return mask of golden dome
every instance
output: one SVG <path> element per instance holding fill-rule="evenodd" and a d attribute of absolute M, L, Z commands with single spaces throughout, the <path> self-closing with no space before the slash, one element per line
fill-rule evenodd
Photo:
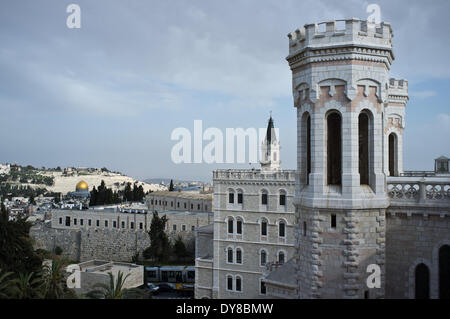
<path fill-rule="evenodd" d="M 82 181 L 78 182 L 76 186 L 76 190 L 87 190 L 89 189 L 88 185 L 85 181 Z"/>

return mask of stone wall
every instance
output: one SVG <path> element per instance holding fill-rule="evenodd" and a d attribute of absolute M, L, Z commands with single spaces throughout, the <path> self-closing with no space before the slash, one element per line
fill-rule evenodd
<path fill-rule="evenodd" d="M 390 214 L 387 215 L 386 254 L 386 297 L 391 298 L 412 299 L 415 295 L 415 270 L 416 266 L 422 263 L 428 267 L 430 278 L 430 298 L 438 298 L 439 293 L 438 290 L 439 275 L 438 264 L 439 266 L 438 253 L 439 249 L 444 245 L 450 245 L 450 218 L 448 214 L 449 209 L 437 211 L 435 214 L 432 209 L 427 209 L 428 213 L 418 212 L 410 208 L 403 210 L 398 208 L 396 209 L 390 209 Z"/>
<path fill-rule="evenodd" d="M 35 249 L 39 248 L 51 251 L 53 251 L 57 245 L 63 249 L 63 255 L 72 260 L 77 261 L 85 261 L 94 259 L 98 259 L 120 261 L 125 261 L 129 262 L 137 252 L 142 253 L 142 251 L 150 245 L 150 240 L 147 232 L 112 229 L 83 229 L 79 230 L 71 229 L 55 229 L 47 226 L 41 223 L 32 227 L 29 235 L 35 239 Z"/>

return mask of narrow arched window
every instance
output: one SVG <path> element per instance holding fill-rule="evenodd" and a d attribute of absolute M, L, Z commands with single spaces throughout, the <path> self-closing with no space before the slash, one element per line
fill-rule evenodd
<path fill-rule="evenodd" d="M 279 224 L 279 237 L 284 238 L 285 236 L 285 232 L 286 226 L 284 222 L 282 220 Z"/>
<path fill-rule="evenodd" d="M 369 116 L 365 113 L 361 113 L 358 120 L 359 132 L 359 163 L 360 185 L 369 185 Z"/>
<path fill-rule="evenodd" d="M 341 170 L 342 172 L 341 161 L 342 157 L 341 150 L 342 147 L 341 142 L 341 117 L 338 113 L 334 112 L 329 114 L 327 118 L 327 180 L 329 185 L 341 185 Z"/>
<path fill-rule="evenodd" d="M 440 248 L 439 253 L 439 299 L 450 299 L 450 245 L 445 245 Z"/>
<path fill-rule="evenodd" d="M 430 295 L 430 276 L 428 267 L 424 264 L 422 263 L 418 265 L 417 264 L 415 271 L 415 299 L 429 299 Z"/>
<path fill-rule="evenodd" d="M 240 235 L 242 235 L 242 221 L 241 219 L 237 219 L 236 224 L 236 233 Z"/>
<path fill-rule="evenodd" d="M 311 118 L 312 117 L 308 116 L 306 126 L 306 175 L 307 183 L 309 186 L 309 176 L 311 172 Z"/>
<path fill-rule="evenodd" d="M 239 204 L 243 204 L 243 192 L 242 190 L 238 190 L 237 193 L 237 203 Z"/>
<path fill-rule="evenodd" d="M 239 248 L 237 248 L 236 251 L 236 263 L 238 264 L 242 264 L 242 250 Z"/>
<path fill-rule="evenodd" d="M 260 265 L 263 266 L 267 263 L 267 254 L 265 250 L 262 250 L 260 254 Z"/>
<path fill-rule="evenodd" d="M 267 222 L 266 220 L 262 220 L 261 225 L 261 236 L 267 236 Z"/>
<path fill-rule="evenodd" d="M 228 248 L 227 253 L 227 262 L 229 263 L 233 263 L 233 250 L 232 248 Z"/>
<path fill-rule="evenodd" d="M 234 224 L 234 220 L 231 218 L 229 218 L 228 221 L 228 232 L 229 234 L 233 234 L 234 230 L 233 225 Z"/>
<path fill-rule="evenodd" d="M 242 280 L 240 276 L 236 276 L 236 290 L 237 292 L 241 292 L 242 290 Z"/>
<path fill-rule="evenodd" d="M 284 264 L 285 260 L 285 256 L 284 252 L 279 252 L 278 257 L 278 262 L 280 265 Z"/>
<path fill-rule="evenodd" d="M 267 205 L 268 203 L 268 195 L 267 191 L 263 190 L 261 196 L 261 204 L 263 205 Z"/>
<path fill-rule="evenodd" d="M 230 189 L 229 192 L 228 200 L 229 204 L 234 204 L 234 191 Z"/>
<path fill-rule="evenodd" d="M 396 176 L 398 171 L 397 163 L 398 157 L 398 145 L 397 136 L 394 132 L 389 135 L 388 142 L 388 153 L 389 151 L 388 157 L 389 163 L 389 175 L 392 176 Z"/>

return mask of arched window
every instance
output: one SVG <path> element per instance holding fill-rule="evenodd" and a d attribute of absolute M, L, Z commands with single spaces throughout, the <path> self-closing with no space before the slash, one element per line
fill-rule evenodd
<path fill-rule="evenodd" d="M 242 232 L 243 222 L 241 218 L 237 218 L 236 223 L 236 232 L 238 235 L 242 235 Z"/>
<path fill-rule="evenodd" d="M 242 264 L 242 250 L 239 248 L 237 248 L 236 251 L 236 263 L 238 264 Z"/>
<path fill-rule="evenodd" d="M 229 291 L 233 290 L 233 277 L 230 275 L 228 275 L 227 278 L 227 290 L 231 290 Z"/>
<path fill-rule="evenodd" d="M 234 204 L 235 200 L 235 193 L 233 189 L 229 189 L 228 192 L 228 203 L 230 204 Z"/>
<path fill-rule="evenodd" d="M 397 136 L 394 132 L 389 135 L 389 142 L 388 140 L 389 145 L 388 149 L 389 165 L 389 175 L 392 176 L 396 176 L 398 171 L 397 163 L 398 157 L 397 159 L 398 153 L 397 155 L 398 149 L 398 145 Z"/>
<path fill-rule="evenodd" d="M 285 237 L 286 225 L 284 221 L 280 221 L 279 224 L 279 237 L 283 238 Z"/>
<path fill-rule="evenodd" d="M 233 263 L 233 250 L 232 248 L 228 248 L 227 251 L 227 262 L 229 263 Z"/>
<path fill-rule="evenodd" d="M 268 205 L 268 192 L 266 190 L 262 190 L 261 195 L 261 205 Z"/>
<path fill-rule="evenodd" d="M 341 148 L 342 150 L 341 139 L 341 116 L 336 112 L 331 112 L 327 117 L 327 179 L 328 185 L 341 185 L 341 174 L 342 170 L 341 163 L 342 155 Z"/>
<path fill-rule="evenodd" d="M 439 299 L 450 299 L 450 245 L 445 245 L 440 248 L 439 253 Z"/>
<path fill-rule="evenodd" d="M 369 135 L 369 118 L 368 114 L 363 112 L 359 116 L 358 122 L 359 130 L 359 163 L 360 185 L 369 185 L 369 142 L 370 144 Z"/>
<path fill-rule="evenodd" d="M 240 276 L 236 276 L 236 286 L 235 284 L 236 290 L 237 292 L 241 292 L 242 290 L 242 278 Z"/>
<path fill-rule="evenodd" d="M 306 128 L 306 173 L 307 183 L 309 186 L 309 176 L 311 172 L 311 118 L 308 114 Z"/>
<path fill-rule="evenodd" d="M 243 203 L 243 191 L 240 189 L 238 189 L 237 192 L 237 203 L 242 205 Z"/>
<path fill-rule="evenodd" d="M 279 205 L 282 206 L 286 206 L 286 192 L 283 190 L 281 190 L 279 196 Z"/>
<path fill-rule="evenodd" d="M 430 276 L 428 267 L 424 264 L 422 263 L 418 265 L 417 265 L 415 269 L 415 299 L 429 299 L 430 295 Z"/>
<path fill-rule="evenodd" d="M 234 219 L 231 217 L 229 217 L 227 222 L 228 234 L 233 234 L 234 232 Z"/>
<path fill-rule="evenodd" d="M 278 262 L 280 265 L 284 264 L 285 260 L 285 253 L 282 251 L 281 250 L 278 254 Z"/>
<path fill-rule="evenodd" d="M 267 236 L 267 229 L 268 223 L 266 219 L 262 219 L 261 224 L 261 236 Z"/>
<path fill-rule="evenodd" d="M 260 255 L 260 266 L 265 266 L 267 262 L 267 252 L 265 250 L 261 250 Z"/>

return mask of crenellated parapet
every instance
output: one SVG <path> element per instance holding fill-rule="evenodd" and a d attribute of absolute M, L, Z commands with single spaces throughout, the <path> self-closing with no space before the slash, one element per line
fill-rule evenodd
<path fill-rule="evenodd" d="M 393 78 L 392 77 L 389 81 L 388 95 L 389 97 L 389 104 L 393 106 L 406 106 L 409 100 L 408 89 L 408 81 L 403 79 L 398 80 Z"/>
<path fill-rule="evenodd" d="M 289 42 L 289 55 L 287 58 L 292 68 L 313 62 L 352 60 L 358 60 L 385 63 L 388 69 L 394 59 L 392 51 L 392 42 L 393 34 L 390 24 L 383 22 L 379 26 L 353 18 L 352 19 L 331 21 L 315 24 L 307 24 L 302 28 L 288 34 Z"/>

